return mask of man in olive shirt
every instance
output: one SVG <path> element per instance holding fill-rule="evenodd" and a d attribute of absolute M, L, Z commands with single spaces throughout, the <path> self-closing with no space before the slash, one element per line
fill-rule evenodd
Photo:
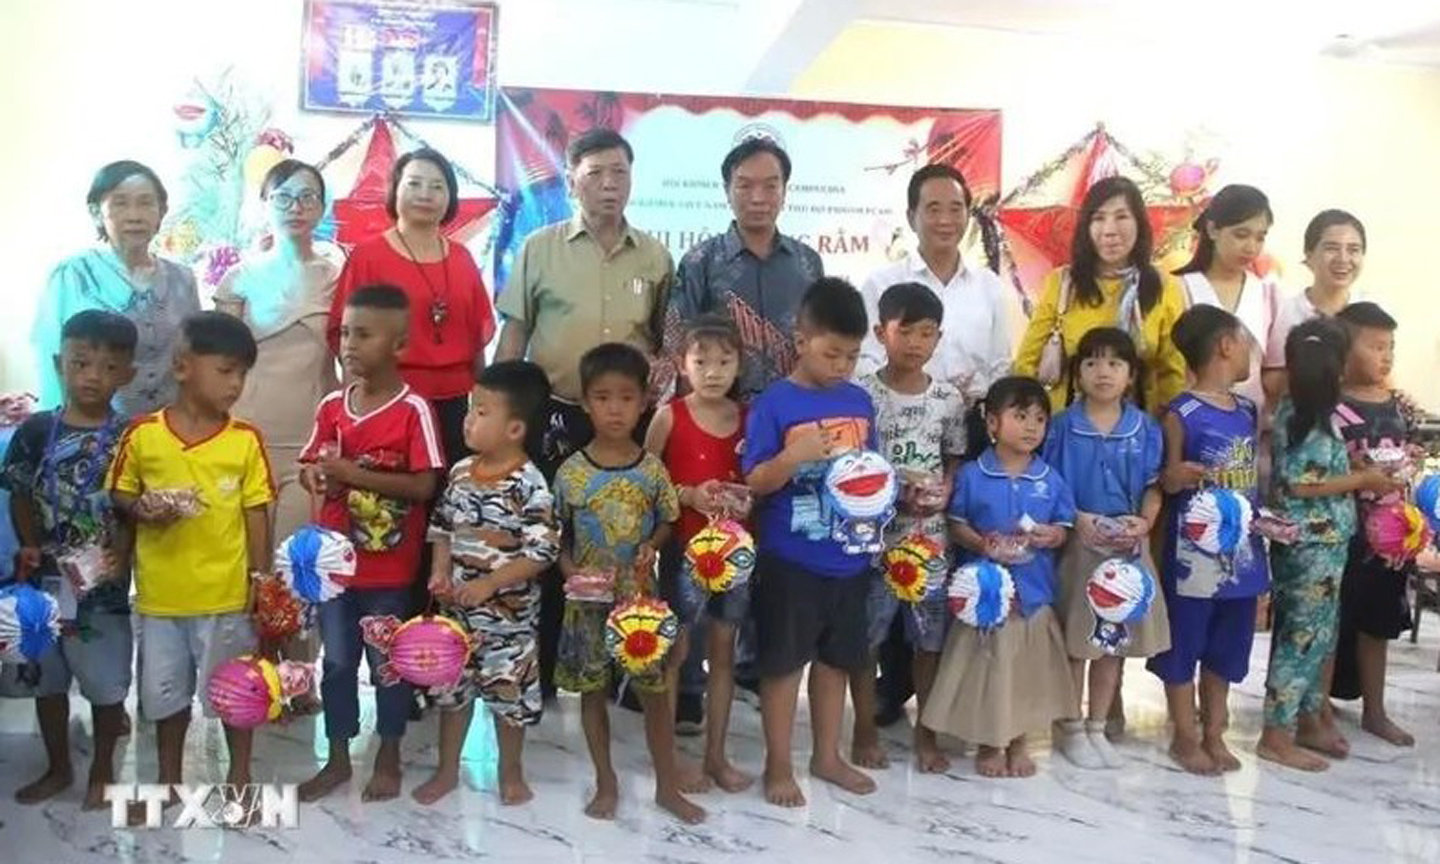
<path fill-rule="evenodd" d="M 568 182 L 579 211 L 571 220 L 542 228 L 526 238 L 497 307 L 505 319 L 495 360 L 526 358 L 540 365 L 550 379 L 553 395 L 540 428 L 531 431 L 530 456 L 551 482 L 561 462 L 593 438 L 593 429 L 580 404 L 579 360 L 588 350 L 606 342 L 627 342 L 653 358 L 661 348 L 661 325 L 674 272 L 673 262 L 662 243 L 629 225 L 623 214 L 630 194 L 633 149 L 621 135 L 609 129 L 595 129 L 576 138 L 567 148 Z M 559 571 L 550 571 L 543 580 L 540 636 L 542 689 L 553 693 L 553 670 L 563 604 Z M 641 423 L 636 435 L 644 436 L 646 423 Z"/>

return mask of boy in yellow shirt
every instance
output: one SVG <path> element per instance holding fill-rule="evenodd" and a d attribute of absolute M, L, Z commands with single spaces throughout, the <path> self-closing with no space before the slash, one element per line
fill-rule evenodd
<path fill-rule="evenodd" d="M 256 358 L 257 346 L 248 328 L 237 318 L 218 312 L 202 312 L 183 321 L 174 366 L 179 389 L 176 402 L 158 412 L 135 419 L 123 437 L 109 474 L 109 485 L 121 517 L 135 523 L 134 567 L 140 643 L 140 708 L 156 725 L 160 784 L 180 784 L 184 744 L 197 685 L 203 697 L 215 666 L 255 649 L 256 639 L 249 616 L 249 572 L 269 570 L 271 545 L 266 508 L 275 495 L 259 430 L 228 415 Z M 249 784 L 252 731 L 224 727 L 230 758 L 227 784 Z"/>

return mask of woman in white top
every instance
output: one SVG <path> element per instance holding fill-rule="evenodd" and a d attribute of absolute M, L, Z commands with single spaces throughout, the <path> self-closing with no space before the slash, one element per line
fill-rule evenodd
<path fill-rule="evenodd" d="M 1202 304 L 1216 306 L 1234 314 L 1245 326 L 1254 341 L 1251 357 L 1251 376 L 1234 390 L 1255 402 L 1262 418 L 1266 418 L 1266 394 L 1262 385 L 1262 361 L 1279 309 L 1279 290 L 1274 281 L 1258 275 L 1252 267 L 1263 251 L 1266 236 L 1274 220 L 1268 199 L 1262 191 L 1250 186 L 1235 184 L 1225 186 L 1215 196 L 1195 223 L 1198 243 L 1191 261 L 1175 272 L 1186 289 L 1188 305 Z"/>
<path fill-rule="evenodd" d="M 1288 380 L 1285 367 L 1284 346 L 1290 331 L 1299 324 L 1317 317 L 1332 317 L 1350 302 L 1365 298 L 1353 289 L 1362 271 L 1367 247 L 1366 233 L 1362 222 L 1351 213 L 1338 209 L 1326 209 L 1314 216 L 1304 232 L 1304 262 L 1313 274 L 1312 286 L 1282 301 L 1264 355 L 1263 378 L 1266 391 L 1275 402 L 1286 392 Z"/>

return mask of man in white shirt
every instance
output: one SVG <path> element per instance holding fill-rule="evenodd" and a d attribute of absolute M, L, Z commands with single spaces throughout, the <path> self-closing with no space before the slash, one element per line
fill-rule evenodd
<path fill-rule="evenodd" d="M 984 267 L 966 267 L 958 247 L 967 230 L 970 214 L 971 196 L 962 174 L 950 165 L 930 164 L 915 171 L 908 184 L 907 219 L 918 240 L 918 249 L 901 260 L 881 268 L 866 279 L 861 289 L 871 321 L 877 320 L 879 296 L 892 284 L 915 281 L 934 290 L 944 304 L 944 333 L 926 370 L 932 377 L 956 384 L 971 402 L 981 397 L 992 382 L 1009 373 L 1013 355 L 1013 338 L 1007 294 L 998 276 Z M 864 342 L 856 372 L 857 377 L 884 366 L 886 359 L 880 342 L 871 333 Z"/>

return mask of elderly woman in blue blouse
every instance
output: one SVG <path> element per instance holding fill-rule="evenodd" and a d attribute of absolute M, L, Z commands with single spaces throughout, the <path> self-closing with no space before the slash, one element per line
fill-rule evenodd
<path fill-rule="evenodd" d="M 200 309 L 194 274 L 182 266 L 154 255 L 150 247 L 167 209 L 167 192 L 157 175 L 146 165 L 125 159 L 104 166 L 94 177 L 86 199 L 100 242 L 96 247 L 62 261 L 52 273 L 37 310 L 32 330 L 41 407 L 59 406 L 63 393 L 53 359 L 59 353 L 61 329 L 66 319 L 86 309 L 102 309 L 127 316 L 139 329 L 135 380 L 116 395 L 117 408 L 125 415 L 133 416 L 155 411 L 174 400 L 176 387 L 172 372 L 172 356 L 181 320 Z"/>

